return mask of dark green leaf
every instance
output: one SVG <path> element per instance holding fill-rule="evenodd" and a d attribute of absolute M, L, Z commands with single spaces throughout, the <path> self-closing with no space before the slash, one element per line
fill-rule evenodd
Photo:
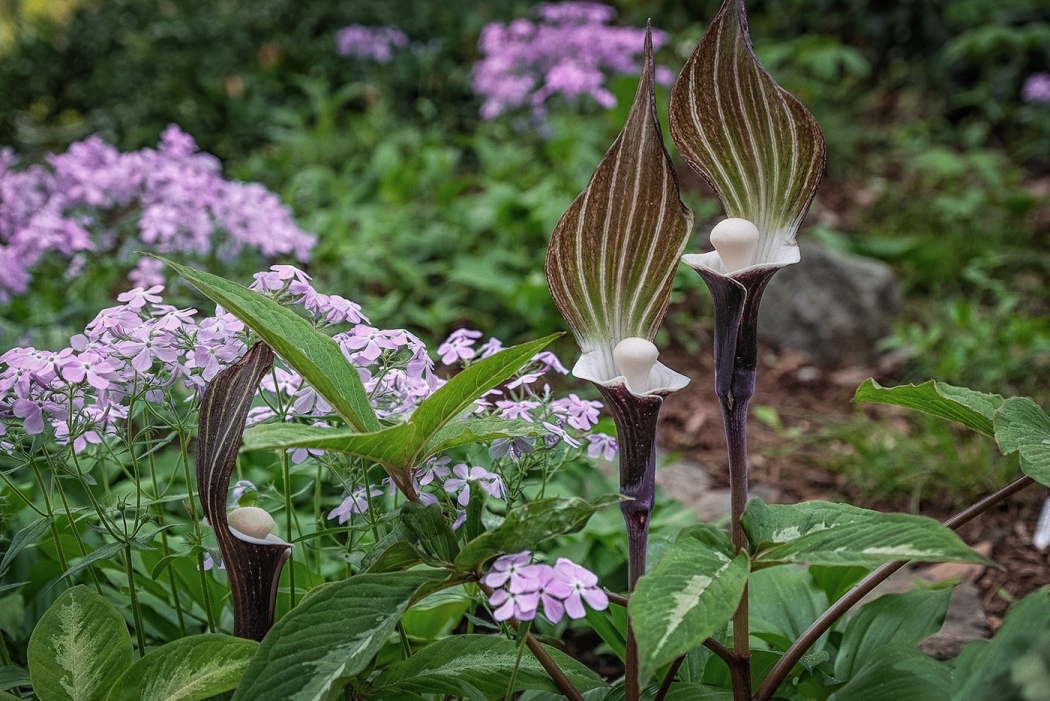
<path fill-rule="evenodd" d="M 829 701 L 948 701 L 951 686 L 952 672 L 950 667 L 929 657 L 906 645 L 892 644 L 872 651 L 872 657 L 856 677 L 828 697 Z M 971 700 L 1001 698 L 995 695 L 983 697 L 966 697 Z"/>
<path fill-rule="evenodd" d="M 466 518 L 464 523 L 466 539 L 469 542 L 483 534 L 485 530 L 482 518 L 485 508 L 487 494 L 479 482 L 475 480 L 469 483 L 469 500 L 466 509 Z"/>
<path fill-rule="evenodd" d="M 906 385 L 889 388 L 883 387 L 869 378 L 858 388 L 853 401 L 860 403 L 880 403 L 904 407 L 958 423 L 977 432 L 991 437 L 994 433 L 992 417 L 995 411 L 1003 402 L 1002 396 L 984 393 L 931 380 L 920 385 Z"/>
<path fill-rule="evenodd" d="M 106 599 L 81 584 L 61 594 L 38 622 L 29 641 L 27 657 L 34 691 L 44 701 L 100 701 L 105 698 L 116 680 L 131 666 L 133 651 L 131 638 L 123 618 Z"/>
<path fill-rule="evenodd" d="M 825 592 L 829 603 L 835 602 L 871 571 L 867 568 L 859 567 L 833 567 L 817 565 L 811 565 L 809 569 L 809 573 L 818 587 Z"/>
<path fill-rule="evenodd" d="M 1046 652 L 1050 647 L 1050 589 L 1043 588 L 1011 606 L 992 642 L 976 641 L 965 648 L 959 658 L 951 696 L 952 701 L 972 701 L 980 699 L 1036 699 L 1045 694 L 1047 687 L 1045 681 L 1047 665 Z M 1036 688 L 1033 695 L 1022 695 L 1021 687 L 1029 676 L 1043 685 Z M 1032 668 L 1042 669 L 1042 674 L 1031 674 Z M 1037 663 L 1028 667 L 1026 663 Z"/>
<path fill-rule="evenodd" d="M 721 200 L 728 216 L 746 219 L 758 227 L 761 237 L 755 259 L 759 261 L 785 262 L 777 254 L 779 249 L 794 245 L 795 235 L 822 178 L 825 156 L 824 139 L 812 114 L 796 99 L 781 88 L 757 61 L 748 34 L 743 0 L 726 0 L 672 87 L 669 108 L 670 133 L 683 158 L 711 184 Z"/>
<path fill-rule="evenodd" d="M 244 450 L 267 450 L 306 447 L 348 453 L 382 465 L 390 470 L 397 470 L 409 461 L 416 433 L 415 427 L 410 423 L 404 423 L 371 433 L 360 433 L 353 429 L 341 428 L 326 428 L 299 424 L 272 423 L 253 426 L 244 435 Z"/>
<path fill-rule="evenodd" d="M 335 341 L 316 330 L 309 322 L 272 300 L 245 287 L 211 274 L 161 259 L 173 270 L 207 296 L 242 321 L 303 377 L 333 408 L 348 424 L 363 432 L 379 430 L 380 425 L 370 404 L 357 371 L 344 356 Z"/>
<path fill-rule="evenodd" d="M 600 343 L 609 352 L 624 337 L 654 338 L 665 314 L 675 273 L 692 227 L 692 213 L 681 203 L 675 170 L 664 146 L 655 106 L 655 85 L 651 41 L 647 34 L 642 74 L 625 126 L 597 168 L 587 188 L 572 203 L 555 228 L 548 251 L 546 269 L 551 294 L 584 351 Z"/>
<path fill-rule="evenodd" d="M 940 630 L 945 618 L 951 595 L 951 589 L 929 590 L 918 589 L 902 594 L 886 594 L 862 607 L 850 620 L 843 635 L 835 665 L 835 676 L 840 679 L 853 679 L 870 662 L 875 658 L 875 652 L 886 645 L 899 644 L 914 647 L 922 640 Z"/>
<path fill-rule="evenodd" d="M 431 455 L 445 452 L 458 446 L 504 438 L 545 435 L 548 431 L 536 423 L 519 419 L 504 419 L 496 417 L 473 418 L 448 423 L 437 432 L 426 447 L 426 454 Z"/>
<path fill-rule="evenodd" d="M 951 530 L 926 517 L 894 513 L 888 514 L 836 503 L 814 501 L 791 505 L 766 505 L 756 499 L 749 502 L 741 521 L 752 546 L 754 568 L 789 562 L 837 566 L 873 567 L 885 562 L 904 560 L 974 562 L 987 565 L 995 565 L 972 550 Z"/>
<path fill-rule="evenodd" d="M 375 573 L 403 571 L 422 562 L 415 546 L 414 538 L 401 523 L 399 524 L 375 544 L 364 557 L 361 564 L 365 571 Z"/>
<path fill-rule="evenodd" d="M 684 530 L 654 568 L 642 577 L 630 599 L 629 610 L 638 644 L 640 677 L 644 683 L 661 666 L 690 651 L 719 630 L 730 620 L 739 603 L 747 581 L 749 565 L 746 553 L 736 554 L 728 535 L 723 530 L 704 524 Z"/>
<path fill-rule="evenodd" d="M 995 436 L 1001 450 L 1005 454 L 1019 452 L 1022 470 L 1032 478 L 1044 485 L 1050 486 L 1050 419 L 1032 399 L 1015 397 L 1008 399 L 996 413 L 994 418 Z"/>
<path fill-rule="evenodd" d="M 374 687 L 381 690 L 395 690 L 423 694 L 461 694 L 459 683 L 464 682 L 483 693 L 487 699 L 501 699 L 506 694 L 510 678 L 518 661 L 518 648 L 515 642 L 502 637 L 484 635 L 461 635 L 440 640 L 424 648 L 405 661 L 388 668 L 374 680 Z M 606 687 L 606 683 L 592 671 L 558 650 L 547 647 L 548 651 L 576 688 L 582 691 Z M 532 655 L 525 651 L 517 670 L 516 690 L 531 689 L 558 690 L 547 673 Z"/>
<path fill-rule="evenodd" d="M 330 687 L 336 679 L 358 675 L 387 641 L 404 612 L 420 592 L 447 576 L 443 571 L 417 571 L 359 575 L 349 579 L 324 585 L 313 590 L 310 597 L 278 621 L 263 640 L 245 672 L 233 699 L 259 701 L 315 701 L 326 698 Z"/>
<path fill-rule="evenodd" d="M 28 671 L 20 667 L 10 665 L 8 666 L 0 667 L 0 691 L 5 691 L 9 689 L 21 686 L 27 687 L 31 686 L 31 679 Z"/>
<path fill-rule="evenodd" d="M 186 637 L 167 644 L 155 650 L 136 662 L 119 678 L 107 697 L 107 701 L 201 701 L 234 689 L 259 645 L 256 641 L 217 634 L 206 634 Z"/>
<path fill-rule="evenodd" d="M 426 506 L 412 502 L 406 502 L 401 509 L 401 521 L 414 537 L 426 559 L 432 560 L 427 564 L 451 565 L 459 553 L 459 547 L 455 536 L 445 518 L 441 506 L 437 504 Z"/>
<path fill-rule="evenodd" d="M 612 605 L 608 610 L 598 611 L 588 608 L 586 610 L 586 620 L 588 624 L 601 638 L 604 642 L 621 661 L 625 660 L 626 652 L 626 614 L 620 616 L 623 620 L 623 627 L 617 625 L 617 612 L 623 613 L 623 609 Z"/>
<path fill-rule="evenodd" d="M 42 517 L 18 531 L 12 538 L 8 548 L 0 562 L 0 576 L 6 573 L 14 558 L 26 548 L 34 544 L 39 537 L 50 527 L 52 521 L 50 517 Z"/>
<path fill-rule="evenodd" d="M 608 495 L 590 503 L 578 498 L 551 498 L 535 501 L 509 511 L 503 524 L 483 534 L 465 545 L 455 562 L 456 568 L 461 571 L 466 571 L 495 556 L 534 548 L 540 542 L 561 535 L 574 532 L 583 527 L 594 512 L 606 506 L 619 503 L 622 498 L 618 495 Z"/>
<path fill-rule="evenodd" d="M 806 570 L 795 566 L 784 566 L 752 572 L 748 580 L 749 614 L 752 635 L 769 643 L 776 649 L 783 651 L 828 607 L 827 597 L 817 588 Z M 823 650 L 826 638 L 825 634 L 810 649 L 811 653 Z"/>

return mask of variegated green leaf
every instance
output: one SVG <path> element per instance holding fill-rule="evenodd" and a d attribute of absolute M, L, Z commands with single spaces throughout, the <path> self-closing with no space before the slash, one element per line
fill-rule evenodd
<path fill-rule="evenodd" d="M 954 422 L 988 436 L 994 435 L 992 416 L 1003 403 L 1003 398 L 998 395 L 984 393 L 931 380 L 919 385 L 906 385 L 894 387 L 883 387 L 873 380 L 868 378 L 858 389 L 853 401 L 861 403 L 878 403 L 894 405 L 918 411 Z"/>
<path fill-rule="evenodd" d="M 1007 400 L 995 414 L 994 420 L 995 436 L 1000 448 L 1004 454 L 1019 452 L 1021 468 L 1029 476 L 1044 485 L 1050 485 L 1050 417 L 1032 400 L 1028 398 L 1014 397 Z"/>
<path fill-rule="evenodd" d="M 744 0 L 726 0 L 674 84 L 669 104 L 669 124 L 672 138 L 685 160 L 714 187 L 729 217 L 745 218 L 757 226 L 761 235 L 754 262 L 796 263 L 795 235 L 822 178 L 825 156 L 824 139 L 814 118 L 798 100 L 782 89 L 757 61 L 748 34 Z"/>
<path fill-rule="evenodd" d="M 138 661 L 118 679 L 106 701 L 200 701 L 235 689 L 249 661 L 259 646 L 256 641 L 218 634 L 193 635 L 167 644 L 153 651 Z"/>
<path fill-rule="evenodd" d="M 555 229 L 548 252 L 546 270 L 551 293 L 584 352 L 606 346 L 609 351 L 626 336 L 653 339 L 666 311 L 673 277 L 692 225 L 692 213 L 681 203 L 676 175 L 663 143 L 655 103 L 651 37 L 647 33 L 643 71 L 625 127 L 598 166 L 587 187 L 568 208 Z"/>

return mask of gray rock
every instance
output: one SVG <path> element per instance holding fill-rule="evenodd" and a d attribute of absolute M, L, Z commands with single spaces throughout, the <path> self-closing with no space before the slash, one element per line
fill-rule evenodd
<path fill-rule="evenodd" d="M 890 267 L 883 262 L 830 251 L 812 243 L 801 243 L 801 263 L 785 267 L 774 276 L 763 297 L 760 313 L 759 332 L 761 338 L 780 349 L 795 351 L 807 356 L 812 362 L 823 367 L 870 365 L 877 361 L 876 344 L 890 333 L 893 320 L 900 306 L 900 296 L 895 277 Z"/>

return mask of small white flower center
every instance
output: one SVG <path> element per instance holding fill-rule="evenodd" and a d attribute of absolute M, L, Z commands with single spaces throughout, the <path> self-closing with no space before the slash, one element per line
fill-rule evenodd
<path fill-rule="evenodd" d="M 659 352 L 655 345 L 646 339 L 637 337 L 629 337 L 620 341 L 613 350 L 613 357 L 620 372 L 625 378 L 628 389 L 639 394 L 644 393 L 648 387 L 649 376 L 659 356 Z"/>
<path fill-rule="evenodd" d="M 273 518 L 264 510 L 257 507 L 252 506 L 236 508 L 228 514 L 228 523 L 230 527 L 249 537 L 260 539 L 265 539 L 273 530 L 275 523 Z"/>
<path fill-rule="evenodd" d="M 728 275 L 751 265 L 756 251 L 760 235 L 756 226 L 750 221 L 739 218 L 727 218 L 716 225 L 713 229 L 710 236 L 711 242 L 721 259 Z"/>

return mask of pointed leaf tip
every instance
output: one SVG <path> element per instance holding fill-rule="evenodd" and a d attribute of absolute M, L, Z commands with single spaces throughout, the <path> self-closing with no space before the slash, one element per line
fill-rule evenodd
<path fill-rule="evenodd" d="M 825 159 L 824 139 L 815 118 L 796 98 L 781 88 L 757 60 L 747 30 L 747 19 L 743 0 L 726 0 L 671 89 L 669 123 L 672 140 L 690 166 L 714 187 L 728 215 L 754 222 L 762 235 L 755 256 L 755 264 L 797 261 L 797 249 L 784 256 L 784 248 L 795 249 L 795 235 L 822 178 Z"/>
<path fill-rule="evenodd" d="M 664 146 L 655 103 L 655 73 L 650 26 L 646 33 L 643 66 L 636 94 L 623 129 L 598 166 L 590 182 L 564 214 L 553 232 L 545 269 L 552 296 L 584 351 L 602 347 L 609 352 L 622 338 L 639 337 L 653 339 L 666 311 L 674 272 L 692 226 L 692 214 L 680 201 L 677 177 Z"/>

